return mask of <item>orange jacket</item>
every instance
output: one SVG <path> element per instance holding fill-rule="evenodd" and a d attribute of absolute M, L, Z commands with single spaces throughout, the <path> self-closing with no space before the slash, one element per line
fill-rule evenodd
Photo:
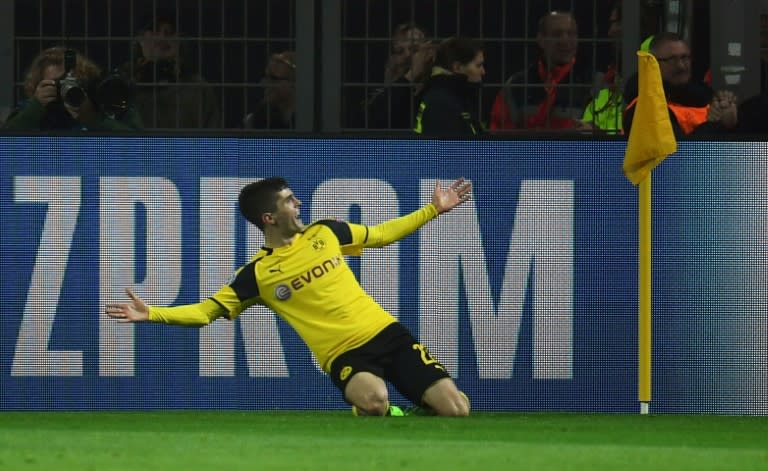
<path fill-rule="evenodd" d="M 693 132 L 695 128 L 707 121 L 707 116 L 710 105 L 702 106 L 696 106 L 684 105 L 672 102 L 667 102 L 667 106 L 673 115 L 678 125 L 684 134 L 689 134 Z M 636 105 L 637 98 L 635 98 L 625 107 L 625 112 Z"/>

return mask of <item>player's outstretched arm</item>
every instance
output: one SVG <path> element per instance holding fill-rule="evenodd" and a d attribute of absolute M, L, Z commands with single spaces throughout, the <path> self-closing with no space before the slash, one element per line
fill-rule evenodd
<path fill-rule="evenodd" d="M 122 323 L 137 322 L 141 322 L 149 320 L 149 308 L 139 296 L 135 294 L 131 288 L 126 288 L 126 293 L 131 300 L 131 303 L 111 303 L 106 305 L 106 314 L 111 317 Z"/>
<path fill-rule="evenodd" d="M 470 199 L 472 185 L 463 178 L 459 178 L 445 189 L 440 186 L 440 182 L 436 181 L 431 203 L 415 211 L 404 216 L 386 221 L 378 225 L 370 227 L 366 234 L 367 239 L 362 245 L 366 247 L 381 247 L 399 240 L 415 231 L 438 215 L 451 210 Z"/>
<path fill-rule="evenodd" d="M 110 303 L 106 305 L 106 314 L 121 323 L 127 323 L 149 321 L 193 327 L 201 327 L 209 324 L 219 317 L 226 317 L 228 313 L 221 305 L 211 299 L 207 299 L 199 303 L 169 307 L 159 306 L 149 306 L 128 287 L 126 292 L 131 301 L 127 303 Z"/>
<path fill-rule="evenodd" d="M 435 188 L 432 197 L 432 203 L 440 214 L 451 210 L 469 200 L 471 194 L 472 184 L 461 177 L 450 184 L 447 188 L 443 189 L 440 185 L 440 180 L 436 181 Z"/>

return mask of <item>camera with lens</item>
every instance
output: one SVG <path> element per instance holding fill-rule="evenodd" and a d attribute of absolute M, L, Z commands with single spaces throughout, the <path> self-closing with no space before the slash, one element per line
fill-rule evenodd
<path fill-rule="evenodd" d="M 133 87 L 131 83 L 122 77 L 123 76 L 116 70 L 102 80 L 95 88 L 93 94 L 93 100 L 97 107 L 107 116 L 114 119 L 119 119 L 128 111 L 132 104 L 133 98 Z"/>
<path fill-rule="evenodd" d="M 133 86 L 116 71 L 99 80 L 90 82 L 78 79 L 74 73 L 76 66 L 76 52 L 71 49 L 66 49 L 64 55 L 64 73 L 57 81 L 57 88 L 59 100 L 65 104 L 76 108 L 81 106 L 86 99 L 90 98 L 91 102 L 103 113 L 111 118 L 119 119 L 126 113 L 131 105 L 133 94 Z"/>
<path fill-rule="evenodd" d="M 81 106 L 87 97 L 86 89 L 81 84 L 74 73 L 76 65 L 76 55 L 75 51 L 71 49 L 66 49 L 64 55 L 64 75 L 57 80 L 57 91 L 59 100 L 68 105 L 76 108 Z"/>

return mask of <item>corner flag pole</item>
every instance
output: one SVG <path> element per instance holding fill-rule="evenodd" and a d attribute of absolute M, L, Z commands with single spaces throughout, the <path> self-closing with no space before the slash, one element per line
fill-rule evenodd
<path fill-rule="evenodd" d="M 652 172 L 648 172 L 647 176 L 639 183 L 638 193 L 639 217 L 638 226 L 639 236 L 638 259 L 639 265 L 638 284 L 638 399 L 640 403 L 640 413 L 644 415 L 649 413 L 649 404 L 651 400 L 651 364 L 652 326 L 651 322 L 652 314 L 652 197 Z"/>
<path fill-rule="evenodd" d="M 642 414 L 648 414 L 651 397 L 651 352 L 652 330 L 651 326 L 652 306 L 652 219 L 651 209 L 652 191 L 651 178 L 652 170 L 677 149 L 677 143 L 671 122 L 660 69 L 656 58 L 648 52 L 638 50 L 638 92 L 632 128 L 629 134 L 622 168 L 625 175 L 631 183 L 638 186 L 638 232 L 638 395 Z"/>

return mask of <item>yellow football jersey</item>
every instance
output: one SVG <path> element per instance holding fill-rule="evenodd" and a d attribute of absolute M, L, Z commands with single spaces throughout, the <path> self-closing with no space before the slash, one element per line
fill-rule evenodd
<path fill-rule="evenodd" d="M 397 321 L 363 290 L 346 262 L 344 255 L 359 255 L 365 247 L 380 247 L 398 240 L 414 231 L 438 215 L 435 207 L 430 204 L 414 212 L 372 227 L 345 222 L 328 220 L 319 221 L 307 227 L 288 244 L 278 248 L 263 248 L 244 266 L 239 269 L 231 281 L 223 286 L 210 300 L 194 305 L 166 308 L 150 307 L 150 321 L 190 325 L 203 325 L 218 317 L 235 318 L 251 305 L 260 304 L 267 306 L 285 320 L 301 337 L 313 352 L 324 371 L 328 372 L 333 360 L 342 353 L 365 344 L 385 327 Z"/>

